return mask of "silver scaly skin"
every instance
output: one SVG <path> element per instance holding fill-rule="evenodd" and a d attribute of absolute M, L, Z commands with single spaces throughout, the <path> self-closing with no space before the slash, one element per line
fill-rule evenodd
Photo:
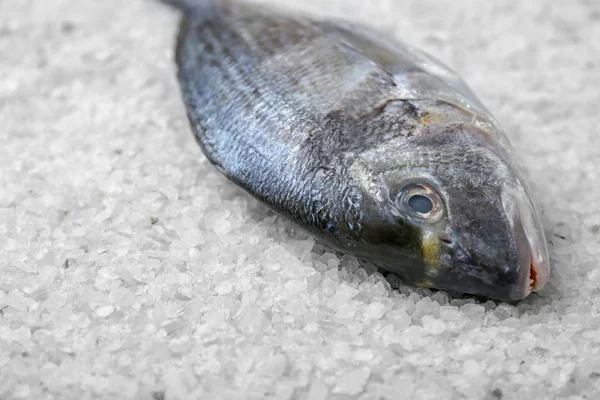
<path fill-rule="evenodd" d="M 504 300 L 518 300 L 542 288 L 548 279 L 549 268 L 545 237 L 521 170 L 513 159 L 511 146 L 498 124 L 458 75 L 428 54 L 361 26 L 320 20 L 254 4 L 223 0 L 174 1 L 184 11 L 175 53 L 179 80 L 191 126 L 206 156 L 225 176 L 283 215 L 337 249 L 369 261 L 396 274 L 408 283 Z"/>

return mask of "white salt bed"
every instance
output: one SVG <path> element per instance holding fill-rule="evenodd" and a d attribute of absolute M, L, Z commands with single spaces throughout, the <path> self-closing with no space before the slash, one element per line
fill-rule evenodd
<path fill-rule="evenodd" d="M 0 1 L 0 350 L 0 398 L 5 399 L 351 399 L 600 399 L 600 179 L 597 168 L 600 163 L 600 9 L 596 2 L 440 0 L 335 0 L 279 1 L 312 12 L 346 17 L 378 25 L 382 31 L 427 49 L 463 74 L 506 130 L 529 175 L 542 209 L 553 268 L 547 288 L 514 306 L 406 286 L 391 274 L 386 280 L 371 267 L 347 256 L 340 257 L 281 219 L 218 174 L 203 156 L 190 131 L 176 82 L 172 60 L 178 13 L 151 0 Z"/>

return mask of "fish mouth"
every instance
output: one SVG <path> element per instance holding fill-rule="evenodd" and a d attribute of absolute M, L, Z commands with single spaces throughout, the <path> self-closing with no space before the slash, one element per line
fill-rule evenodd
<path fill-rule="evenodd" d="M 519 300 L 528 296 L 534 289 L 534 287 L 539 286 L 538 279 L 537 277 L 539 268 L 534 267 L 531 255 L 530 246 L 521 223 L 519 222 L 515 222 L 514 233 L 518 256 L 519 271 L 518 278 L 511 290 L 510 297 L 511 300 Z"/>
<path fill-rule="evenodd" d="M 533 292 L 539 292 L 545 285 L 549 278 L 549 267 L 547 261 L 535 256 L 540 250 L 532 249 L 530 241 L 520 237 L 517 242 L 517 247 L 519 262 L 519 278 L 512 291 L 511 296 L 511 300 L 519 300 L 524 298 Z M 518 233 L 516 237 L 520 236 Z"/>
<path fill-rule="evenodd" d="M 536 292 L 540 291 L 545 285 L 549 279 L 549 266 L 548 261 L 538 258 L 534 256 L 535 251 L 531 251 L 530 270 L 530 285 L 531 291 Z"/>
<path fill-rule="evenodd" d="M 533 292 L 538 292 L 544 287 L 549 278 L 549 268 L 548 254 L 545 237 L 533 205 L 530 201 L 524 201 L 528 197 L 520 196 L 514 196 L 514 210 L 512 227 L 514 231 L 514 237 L 517 249 L 519 268 L 519 272 L 518 279 L 511 292 L 510 296 L 511 300 L 519 300 L 523 299 Z"/>

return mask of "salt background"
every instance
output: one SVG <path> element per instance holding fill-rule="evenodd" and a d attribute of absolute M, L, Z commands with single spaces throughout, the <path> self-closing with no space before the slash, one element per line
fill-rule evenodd
<path fill-rule="evenodd" d="M 172 56 L 178 13 L 152 1 L 134 0 L 3 0 L 0 9 L 0 399 L 84 399 L 95 398 L 176 399 L 491 399 L 600 398 L 600 179 L 597 173 L 600 160 L 600 3 L 593 1 L 509 1 L 375 0 L 309 1 L 288 5 L 321 15 L 342 16 L 372 25 L 426 49 L 459 71 L 503 124 L 527 170 L 541 206 L 553 268 L 547 288 L 514 306 L 406 286 L 349 257 L 336 256 L 220 176 L 202 155 L 190 132 L 176 82 Z"/>

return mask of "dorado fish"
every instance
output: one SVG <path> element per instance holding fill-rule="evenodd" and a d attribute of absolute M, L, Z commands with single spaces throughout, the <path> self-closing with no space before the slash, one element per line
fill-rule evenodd
<path fill-rule="evenodd" d="M 458 74 L 427 53 L 369 28 L 349 22 L 321 19 L 272 7 L 233 0 L 171 0 L 184 12 L 176 45 L 178 79 L 192 130 L 206 157 L 222 174 L 273 209 L 338 250 L 368 261 L 417 286 L 474 294 L 502 300 L 520 300 L 543 287 L 549 276 L 548 254 L 543 229 L 522 170 L 514 160 L 513 151 L 503 130 Z"/>

